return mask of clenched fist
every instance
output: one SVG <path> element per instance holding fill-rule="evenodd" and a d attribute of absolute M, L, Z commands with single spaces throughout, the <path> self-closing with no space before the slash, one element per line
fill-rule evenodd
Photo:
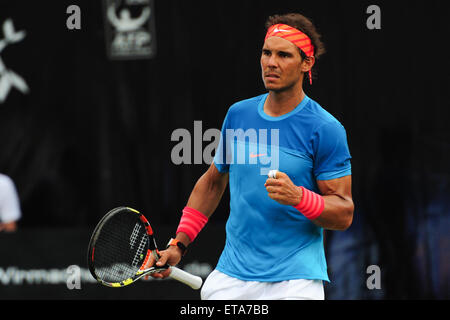
<path fill-rule="evenodd" d="M 302 198 L 302 190 L 294 184 L 291 180 L 288 175 L 280 171 L 270 172 L 272 173 L 268 175 L 275 177 L 270 177 L 266 180 L 265 185 L 269 197 L 274 200 L 281 204 L 295 206 L 299 204 Z"/>

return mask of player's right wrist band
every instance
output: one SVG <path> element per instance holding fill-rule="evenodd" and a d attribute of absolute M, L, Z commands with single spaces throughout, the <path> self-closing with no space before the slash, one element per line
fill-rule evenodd
<path fill-rule="evenodd" d="M 178 227 L 176 233 L 182 232 L 186 233 L 192 243 L 196 237 L 206 224 L 208 222 L 208 218 L 204 214 L 197 210 L 186 206 L 183 210 L 183 214 L 180 220 L 179 226 Z"/>
<path fill-rule="evenodd" d="M 302 191 L 302 198 L 299 204 L 293 207 L 299 211 L 307 218 L 311 220 L 315 219 L 320 216 L 324 209 L 324 198 L 320 195 L 301 186 L 299 187 Z"/>

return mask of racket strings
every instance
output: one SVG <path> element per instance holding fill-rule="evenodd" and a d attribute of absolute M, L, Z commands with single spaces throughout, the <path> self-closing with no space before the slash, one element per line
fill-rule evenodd
<path fill-rule="evenodd" d="M 131 248 L 133 248 L 137 239 L 139 235 L 139 231 L 141 227 L 141 225 L 137 223 L 134 228 L 132 233 L 130 237 L 130 244 Z"/>
<path fill-rule="evenodd" d="M 142 256 L 146 250 L 147 246 L 147 238 L 148 237 L 144 236 L 142 237 L 133 259 L 132 264 L 133 267 L 137 267 L 139 269 L 142 263 Z"/>
<path fill-rule="evenodd" d="M 95 252 L 94 265 L 95 271 L 99 278 L 107 282 L 115 283 L 123 281 L 132 277 L 137 273 L 145 257 L 148 245 L 148 238 L 143 225 L 139 220 L 138 216 L 128 213 L 121 213 L 119 212 L 106 221 L 102 227 L 95 245 Z"/>

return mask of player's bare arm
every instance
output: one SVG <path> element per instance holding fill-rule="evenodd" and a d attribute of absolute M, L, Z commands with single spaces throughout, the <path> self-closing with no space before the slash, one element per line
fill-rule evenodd
<path fill-rule="evenodd" d="M 352 199 L 351 186 L 351 175 L 335 179 L 323 181 L 317 180 L 318 187 L 324 199 L 325 203 L 324 209 L 321 215 L 312 222 L 325 229 L 334 230 L 346 230 L 352 224 L 354 208 L 354 204 Z"/>
<path fill-rule="evenodd" d="M 210 217 L 216 209 L 228 184 L 229 173 L 220 173 L 213 162 L 208 170 L 201 176 L 194 187 L 192 192 L 188 200 L 187 206 L 194 208 L 202 212 L 205 216 Z"/>
<path fill-rule="evenodd" d="M 325 229 L 332 230 L 346 230 L 352 223 L 354 207 L 351 191 L 351 175 L 340 178 L 329 180 L 317 181 L 318 186 L 324 200 L 324 208 L 321 214 L 316 219 L 310 220 L 315 224 Z M 272 178 L 268 178 L 265 184 L 266 189 L 270 198 L 282 204 L 294 206 L 298 205 L 302 199 L 303 195 L 302 190 L 293 184 L 287 174 L 278 171 L 276 174 L 276 179 Z"/>
<path fill-rule="evenodd" d="M 213 162 L 208 170 L 201 176 L 195 185 L 188 200 L 187 206 L 195 209 L 203 213 L 205 216 L 209 218 L 217 208 L 228 184 L 229 173 L 220 173 Z M 157 263 L 157 265 L 163 265 L 167 263 L 170 265 L 175 265 L 179 263 L 182 257 L 182 252 L 178 247 L 172 246 L 165 250 L 160 252 L 161 257 Z M 187 247 L 191 241 L 185 232 L 179 232 L 176 237 L 176 239 L 183 243 Z M 167 271 L 160 274 L 154 274 L 154 278 L 164 278 L 168 276 L 169 272 Z M 153 265 L 155 261 L 151 260 L 148 265 Z"/>
<path fill-rule="evenodd" d="M 229 173 L 220 173 L 213 162 L 208 170 L 200 177 L 193 189 L 187 203 L 187 206 L 195 209 L 203 213 L 206 217 L 210 217 L 216 209 L 228 184 Z M 190 241 L 189 237 L 185 233 L 181 232 L 176 237 L 187 246 L 189 245 Z"/>

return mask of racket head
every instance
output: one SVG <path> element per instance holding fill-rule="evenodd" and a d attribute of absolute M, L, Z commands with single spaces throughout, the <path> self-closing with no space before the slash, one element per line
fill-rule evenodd
<path fill-rule="evenodd" d="M 94 230 L 89 243 L 88 250 L 88 267 L 93 277 L 102 284 L 111 287 L 122 287 L 131 284 L 142 276 L 145 265 L 152 254 L 157 254 L 157 248 L 156 243 L 151 226 L 147 219 L 137 210 L 127 207 L 119 207 L 111 210 L 102 218 Z"/>

